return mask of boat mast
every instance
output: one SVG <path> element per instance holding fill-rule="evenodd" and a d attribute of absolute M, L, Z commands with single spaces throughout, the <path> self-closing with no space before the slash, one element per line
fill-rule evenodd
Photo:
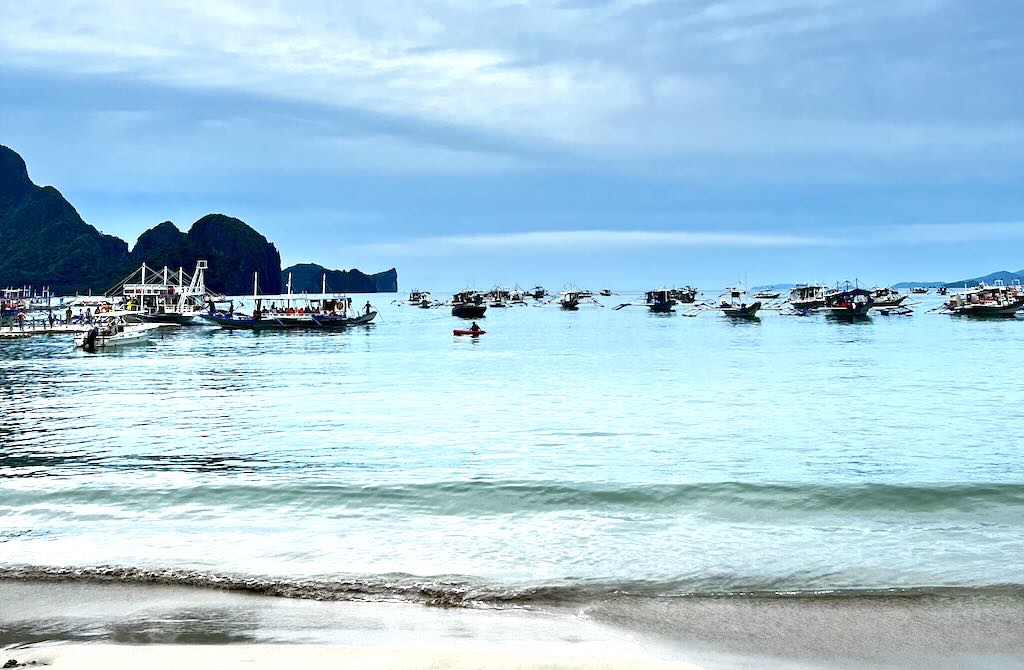
<path fill-rule="evenodd" d="M 254 272 L 253 296 L 255 300 L 258 293 L 258 272 Z"/>
<path fill-rule="evenodd" d="M 322 295 L 326 295 L 326 271 L 322 276 L 322 289 L 321 293 Z"/>

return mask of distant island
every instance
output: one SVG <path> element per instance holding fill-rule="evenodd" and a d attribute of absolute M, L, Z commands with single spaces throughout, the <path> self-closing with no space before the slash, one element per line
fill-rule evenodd
<path fill-rule="evenodd" d="M 356 269 L 348 270 L 330 270 L 316 264 L 296 264 L 281 271 L 281 285 L 287 287 L 290 276 L 292 293 L 320 293 L 326 283 L 326 292 L 383 293 L 398 291 L 397 270 L 393 268 L 384 272 L 368 275 Z"/>
<path fill-rule="evenodd" d="M 280 295 L 289 271 L 293 274 L 293 291 L 313 291 L 311 282 L 315 273 L 315 292 L 320 290 L 323 267 L 309 264 L 297 265 L 282 271 L 280 254 L 274 244 L 242 220 L 222 214 L 209 214 L 194 222 L 187 232 L 182 232 L 173 222 L 165 221 L 142 233 L 132 250 L 122 239 L 102 233 L 87 223 L 55 187 L 36 185 L 30 180 L 24 158 L 8 147 L 0 144 L 0 286 L 48 288 L 57 296 L 107 290 L 141 266 L 183 268 L 190 272 L 200 258 L 210 262 L 205 281 L 212 290 L 231 295 L 251 293 L 254 273 L 258 274 L 260 292 Z M 371 275 L 356 271 L 328 271 L 328 289 L 334 292 L 397 292 L 397 270 Z M 309 288 L 294 289 L 296 276 Z"/>
<path fill-rule="evenodd" d="M 940 288 L 953 289 L 967 287 L 972 287 L 982 284 L 992 285 L 999 281 L 1006 285 L 1010 285 L 1016 282 L 1024 283 L 1024 269 L 1015 272 L 1005 271 L 998 271 L 983 276 L 959 280 L 950 282 L 946 281 L 904 281 L 891 285 L 891 288 L 900 289 L 909 289 L 917 287 L 933 289 Z M 767 290 L 788 291 L 799 284 L 790 283 L 779 283 L 767 285 L 756 286 L 751 289 L 752 291 Z M 865 284 L 864 288 L 871 288 Z"/>

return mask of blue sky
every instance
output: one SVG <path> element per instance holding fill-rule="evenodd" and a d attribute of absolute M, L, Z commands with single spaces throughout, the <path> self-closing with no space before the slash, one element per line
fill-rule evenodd
<path fill-rule="evenodd" d="M 167 218 L 184 227 L 205 213 L 219 211 L 245 219 L 277 244 L 286 263 L 309 261 L 372 271 L 398 266 L 402 285 L 440 290 L 507 283 L 638 288 L 689 283 L 718 287 L 746 275 L 750 283 L 859 279 L 867 283 L 958 278 L 1024 265 L 1024 5 L 1013 0 L 765 0 L 421 2 L 208 0 L 132 2 L 49 0 L 44 11 L 32 2 L 0 4 L 0 141 L 23 154 L 35 182 L 56 185 L 92 225 L 133 242 L 143 230 Z"/>

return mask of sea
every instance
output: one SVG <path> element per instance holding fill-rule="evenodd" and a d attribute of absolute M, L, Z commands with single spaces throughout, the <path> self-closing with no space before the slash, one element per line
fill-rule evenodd
<path fill-rule="evenodd" d="M 207 326 L 169 327 L 149 343 L 93 354 L 74 349 L 68 335 L 0 341 L 0 580 L 178 585 L 314 600 L 403 602 L 451 608 L 514 608 L 635 598 L 858 598 L 891 594 L 1024 594 L 1024 319 L 973 320 L 927 312 L 939 299 L 923 296 L 913 316 L 880 316 L 853 323 L 767 311 L 759 319 L 729 319 L 714 313 L 654 315 L 639 307 L 613 308 L 638 296 L 619 294 L 570 312 L 542 302 L 487 311 L 479 338 L 455 337 L 452 330 L 467 325 L 444 309 L 421 309 L 403 303 L 403 296 L 373 295 L 377 322 L 341 332 L 237 332 Z"/>

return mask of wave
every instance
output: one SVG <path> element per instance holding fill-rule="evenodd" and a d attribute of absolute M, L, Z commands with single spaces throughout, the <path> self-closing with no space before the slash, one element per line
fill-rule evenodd
<path fill-rule="evenodd" d="M 0 581 L 27 581 L 48 583 L 77 582 L 90 584 L 159 585 L 221 590 L 277 597 L 326 601 L 408 602 L 442 608 L 504 608 L 582 604 L 617 598 L 721 598 L 802 599 L 888 598 L 988 596 L 994 595 L 1024 597 L 1024 584 L 998 584 L 971 586 L 914 586 L 910 587 L 813 589 L 774 588 L 769 584 L 747 588 L 714 589 L 712 583 L 723 583 L 720 579 L 692 580 L 636 580 L 614 581 L 583 580 L 526 585 L 489 584 L 454 576 L 424 577 L 402 574 L 336 578 L 281 578 L 224 574 L 188 569 L 158 569 L 111 566 L 78 567 L 31 566 L 0 566 Z"/>
<path fill-rule="evenodd" d="M 464 516 L 574 509 L 628 509 L 662 511 L 726 512 L 730 510 L 795 513 L 829 513 L 887 511 L 919 513 L 942 512 L 975 512 L 998 509 L 1020 510 L 1024 519 L 1024 484 L 993 484 L 971 483 L 920 485 L 888 484 L 763 484 L 722 482 L 663 485 L 600 483 L 565 483 L 468 480 L 412 484 L 370 485 L 307 483 L 227 484 L 156 488 L 82 486 L 59 490 L 6 490 L 2 506 L 10 508 L 40 504 L 97 504 L 153 509 L 184 505 L 205 505 L 241 509 L 299 508 L 307 510 L 349 508 L 386 508 L 407 513 L 460 515 Z"/>

